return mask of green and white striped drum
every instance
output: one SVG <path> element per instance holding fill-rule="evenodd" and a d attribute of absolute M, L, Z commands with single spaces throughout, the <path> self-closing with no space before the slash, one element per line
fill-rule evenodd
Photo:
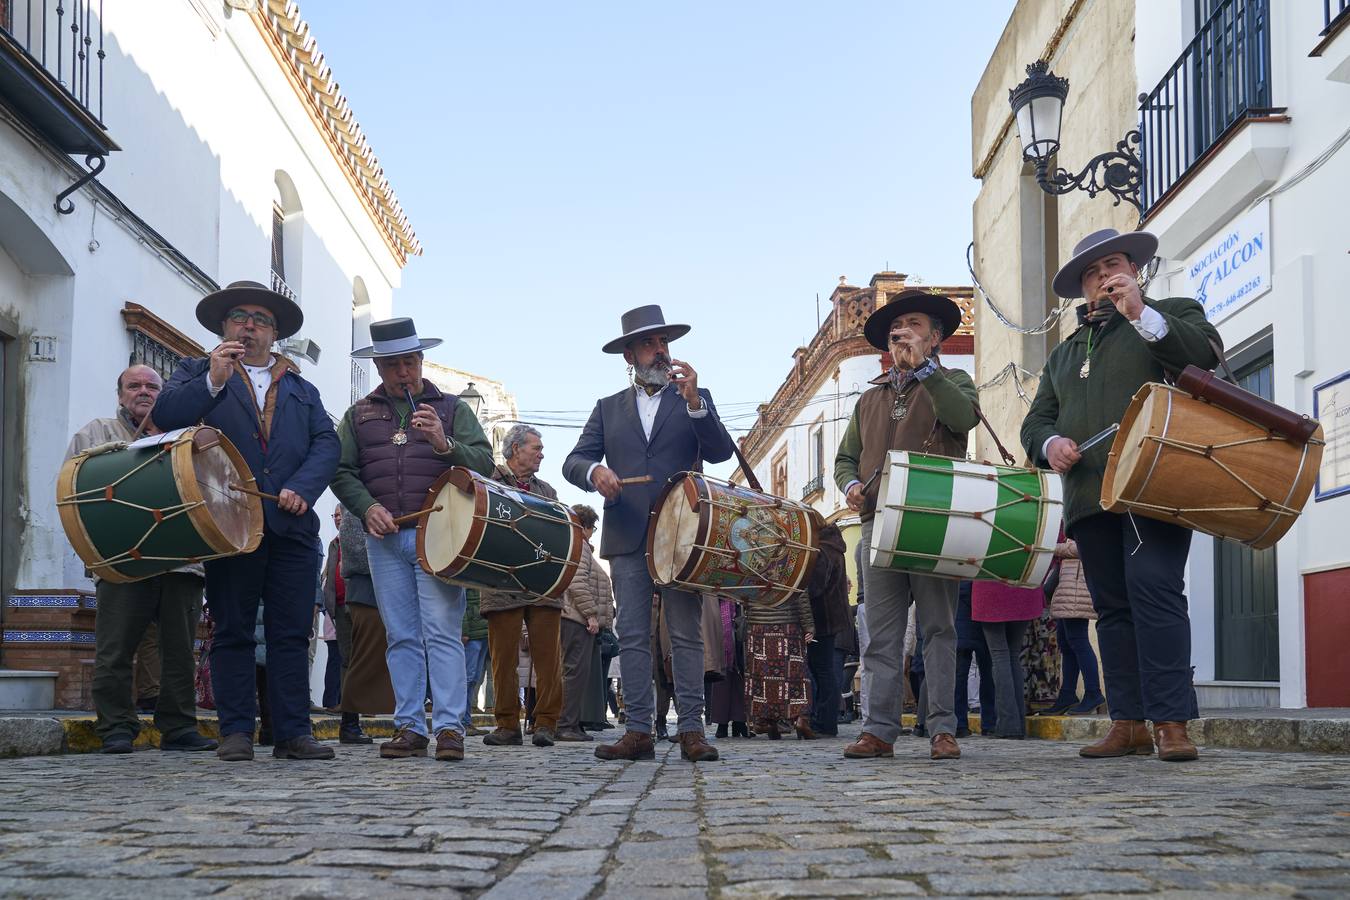
<path fill-rule="evenodd" d="M 185 564 L 251 552 L 260 545 L 265 521 L 259 498 L 233 489 L 233 484 L 253 489 L 255 482 L 245 461 L 231 442 L 213 427 L 199 426 L 144 438 L 130 444 L 113 443 L 92 448 L 65 461 L 57 478 L 57 504 L 62 524 L 75 551 L 96 577 L 115 583 L 133 582 L 178 569 Z"/>
<path fill-rule="evenodd" d="M 424 521 L 418 526 L 416 546 L 420 564 L 425 571 L 445 581 L 492 591 L 528 595 L 549 600 L 560 596 L 576 575 L 584 540 L 580 522 L 568 506 L 557 501 L 493 481 L 458 465 L 446 471 L 431 487 L 423 507 Z"/>
<path fill-rule="evenodd" d="M 872 533 L 871 564 L 878 568 L 888 568 L 957 579 L 993 580 L 1030 588 L 1041 584 L 1051 564 L 1062 521 L 1062 489 L 1059 475 L 1042 471 L 981 463 L 904 451 L 891 451 L 883 470 Z"/>

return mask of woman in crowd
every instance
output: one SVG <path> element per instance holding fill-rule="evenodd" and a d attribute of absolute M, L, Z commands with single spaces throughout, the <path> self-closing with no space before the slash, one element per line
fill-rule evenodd
<path fill-rule="evenodd" d="M 745 645 L 739 634 L 740 611 L 737 602 L 724 598 L 719 600 L 719 621 L 722 631 L 722 679 L 709 682 L 707 705 L 710 721 L 717 725 L 716 736 L 724 739 L 729 733 L 734 737 L 752 737 L 747 726 L 745 678 Z"/>
<path fill-rule="evenodd" d="M 998 738 L 1021 739 L 1025 736 L 1025 709 L 1024 702 L 1025 678 L 1020 659 L 1023 643 L 1029 623 L 1039 616 L 1044 606 L 1044 598 L 1040 588 L 1019 588 L 992 581 L 978 581 L 972 589 L 972 621 L 981 623 L 991 658 L 995 688 L 996 724 L 992 734 Z"/>
<path fill-rule="evenodd" d="M 776 607 L 747 605 L 744 614 L 747 626 L 746 646 L 746 696 L 748 712 L 756 732 L 767 734 L 770 739 L 779 739 L 789 723 L 796 722 L 810 707 L 805 645 L 813 638 L 814 623 L 809 599 L 802 593 Z M 799 739 L 813 736 L 798 729 Z"/>
<path fill-rule="evenodd" d="M 1064 540 L 1056 547 L 1056 555 L 1060 560 L 1059 578 L 1050 603 L 1050 615 L 1054 618 L 1063 672 L 1059 694 L 1052 706 L 1043 712 L 1047 715 L 1087 715 L 1104 711 L 1105 699 L 1101 689 L 1098 662 L 1088 636 L 1089 621 L 1097 618 L 1086 583 L 1074 540 Z M 1077 692 L 1080 673 L 1083 681 L 1084 690 L 1081 700 Z"/>

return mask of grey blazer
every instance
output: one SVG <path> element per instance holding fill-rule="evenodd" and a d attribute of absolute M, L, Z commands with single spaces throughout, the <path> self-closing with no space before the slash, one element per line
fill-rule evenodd
<path fill-rule="evenodd" d="M 621 478 L 650 474 L 652 483 L 625 486 L 617 500 L 605 502 L 600 554 L 604 558 L 644 551 L 649 514 L 669 478 L 678 471 L 701 470 L 703 462 L 724 462 L 734 454 L 732 439 L 720 421 L 708 390 L 698 390 L 709 413 L 697 419 L 689 416 L 683 399 L 672 385 L 665 388 L 648 442 L 639 419 L 633 386 L 598 401 L 578 441 L 562 466 L 565 479 L 582 490 L 595 491 L 586 474 L 593 463 L 603 462 Z"/>

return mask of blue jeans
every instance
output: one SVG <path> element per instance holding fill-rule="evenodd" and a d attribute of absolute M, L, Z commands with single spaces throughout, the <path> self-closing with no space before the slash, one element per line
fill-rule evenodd
<path fill-rule="evenodd" d="M 652 653 L 652 601 L 654 587 L 643 551 L 610 558 L 611 575 L 618 609 L 617 626 L 627 729 L 651 734 L 655 712 Z M 670 589 L 661 589 L 662 605 L 671 639 L 675 699 L 679 732 L 703 732 L 704 684 L 703 642 L 701 629 L 702 601 L 698 594 Z"/>
<path fill-rule="evenodd" d="M 466 706 L 461 720 L 466 733 L 471 723 L 471 716 L 470 709 L 473 705 L 474 695 L 484 676 L 486 668 L 488 649 L 488 643 L 486 639 L 476 639 L 464 642 L 466 681 Z"/>
<path fill-rule="evenodd" d="M 395 726 L 426 736 L 425 698 L 430 674 L 433 733 L 459 729 L 466 715 L 467 704 L 465 652 L 462 640 L 462 621 L 465 609 L 465 589 L 445 583 L 422 570 L 416 553 L 416 529 L 407 527 L 396 534 L 378 538 L 367 536 L 366 544 L 377 604 L 388 638 L 386 658 L 395 700 Z"/>
<path fill-rule="evenodd" d="M 1021 651 L 1030 621 L 1009 621 L 1007 622 L 981 623 L 992 662 L 997 722 L 994 728 L 988 730 L 982 722 L 982 732 L 1005 736 L 1025 736 L 1025 678 L 1020 662 Z"/>
<path fill-rule="evenodd" d="M 1097 659 L 1089 640 L 1087 619 L 1056 619 L 1057 638 L 1062 660 L 1062 682 L 1056 704 L 1078 703 L 1077 687 L 1080 673 L 1084 683 L 1083 700 L 1093 700 L 1102 697 L 1100 685 Z"/>

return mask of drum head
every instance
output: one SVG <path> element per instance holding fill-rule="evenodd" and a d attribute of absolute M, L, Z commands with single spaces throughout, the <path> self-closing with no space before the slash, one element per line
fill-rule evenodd
<path fill-rule="evenodd" d="M 887 455 L 882 470 L 873 521 L 869 565 L 879 568 L 889 568 L 892 562 L 902 513 L 900 507 L 906 495 L 908 479 L 908 451 L 890 451 Z"/>
<path fill-rule="evenodd" d="M 1100 502 L 1103 508 L 1112 512 L 1124 512 L 1127 508 L 1120 500 L 1136 500 L 1148 482 L 1162 450 L 1162 444 L 1147 440 L 1150 435 L 1157 436 L 1167 434 L 1171 410 L 1172 392 L 1164 385 L 1149 383 L 1136 393 L 1121 420 L 1119 430 L 1111 445 L 1103 478 Z"/>
<path fill-rule="evenodd" d="M 453 574 L 447 572 L 462 555 L 473 534 L 476 523 L 474 516 L 477 499 L 476 484 L 466 471 L 451 469 L 441 476 L 431 490 L 430 508 L 442 507 L 427 516 L 418 534 L 418 548 L 424 568 L 436 575 Z M 481 533 L 482 525 L 477 530 Z"/>
<path fill-rule="evenodd" d="M 253 551 L 260 543 L 263 527 L 263 512 L 259 498 L 232 490 L 230 484 L 248 484 L 252 482 L 249 471 L 237 451 L 223 435 L 215 434 L 216 439 L 198 440 L 198 434 L 215 430 L 201 428 L 191 444 L 185 444 L 183 449 L 192 448 L 183 458 L 190 461 L 191 473 L 204 506 L 205 516 L 194 517 L 205 539 L 221 553 L 233 554 Z M 184 495 L 188 496 L 193 492 L 189 486 Z"/>
<path fill-rule="evenodd" d="M 694 550 L 699 530 L 700 512 L 696 475 L 686 474 L 668 486 L 658 501 L 652 526 L 651 545 L 649 553 L 651 573 L 654 581 L 663 584 L 673 583 L 686 566 Z"/>

